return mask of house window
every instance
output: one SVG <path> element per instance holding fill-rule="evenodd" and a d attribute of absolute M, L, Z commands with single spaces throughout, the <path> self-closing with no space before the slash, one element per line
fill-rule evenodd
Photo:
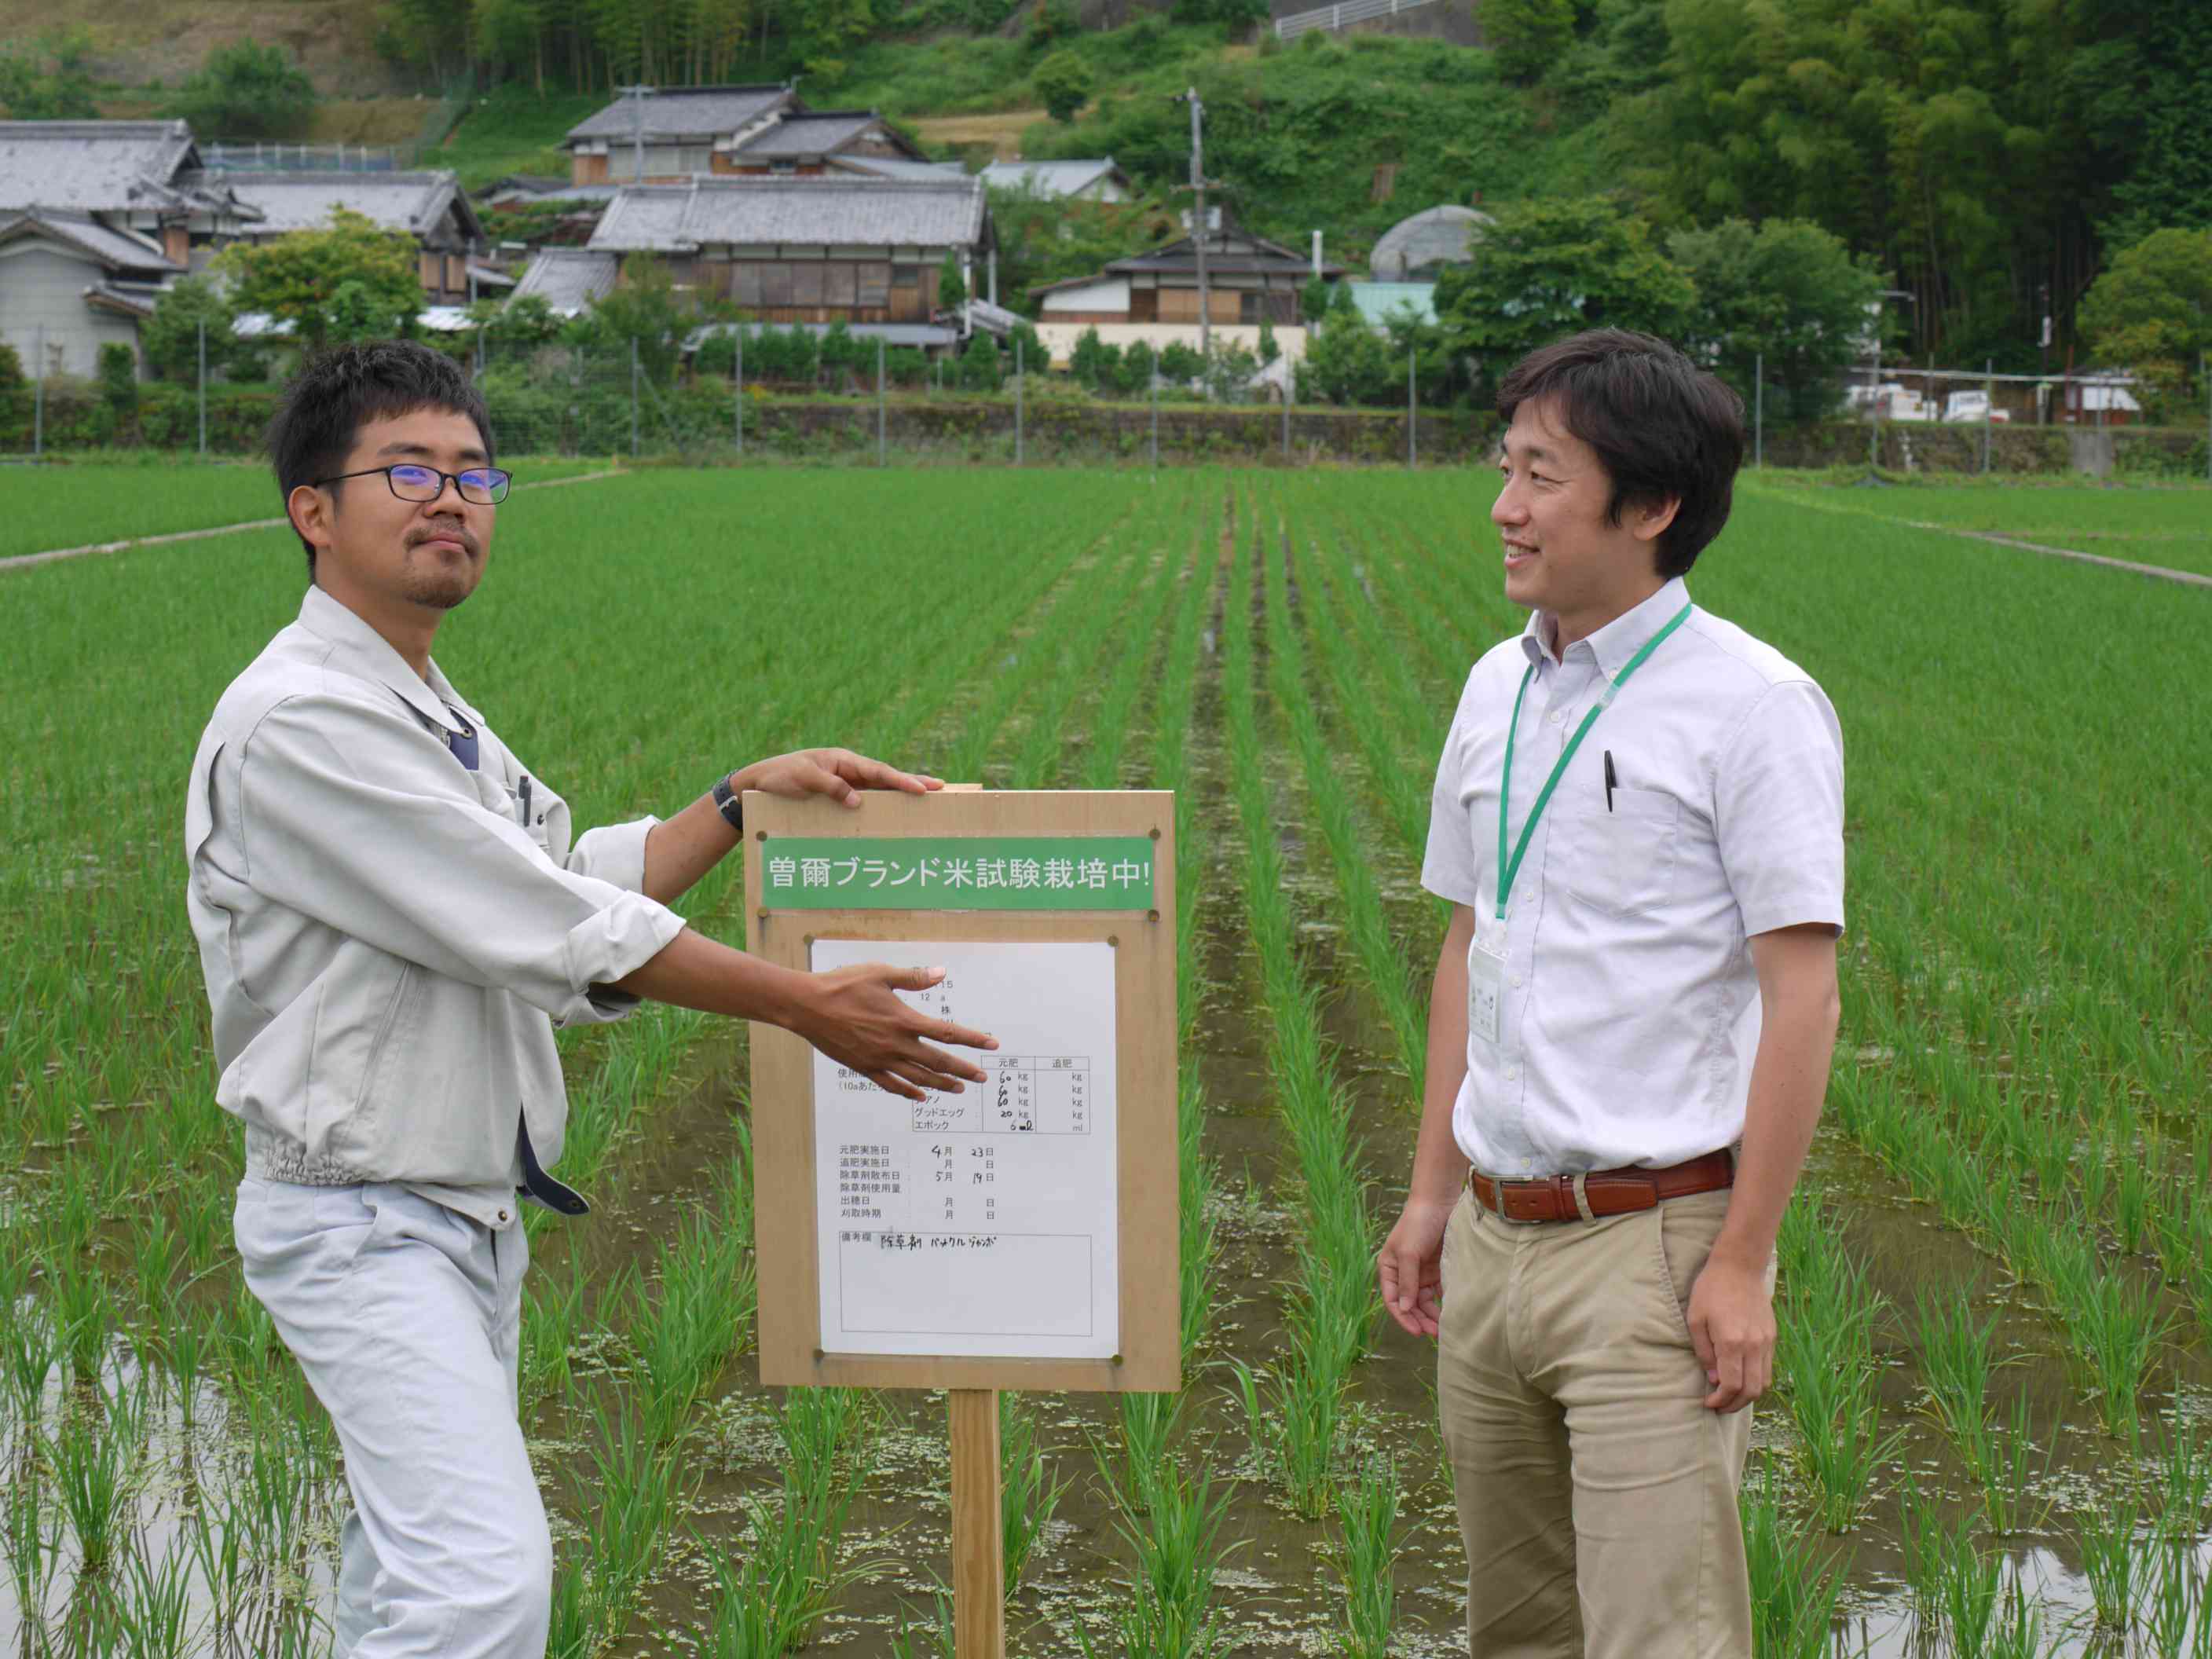
<path fill-rule="evenodd" d="M 793 175 L 796 172 L 796 161 L 787 159 L 776 159 L 770 161 L 770 172 L 776 175 Z"/>
<path fill-rule="evenodd" d="M 910 264 L 898 264 L 892 268 L 892 285 L 896 288 L 908 289 L 919 287 L 921 283 L 921 267 Z"/>

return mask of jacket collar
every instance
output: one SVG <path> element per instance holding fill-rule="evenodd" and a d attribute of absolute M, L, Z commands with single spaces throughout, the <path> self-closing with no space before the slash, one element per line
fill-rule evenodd
<path fill-rule="evenodd" d="M 1685 580 L 1679 576 L 1669 579 L 1658 591 L 1577 643 L 1588 646 L 1600 672 L 1607 679 L 1614 678 L 1632 657 L 1691 600 Z M 1547 642 L 1555 637 L 1555 623 L 1551 612 L 1534 611 L 1522 635 L 1522 648 L 1530 664 L 1540 665 L 1551 659 Z"/>
<path fill-rule="evenodd" d="M 462 709 L 481 727 L 482 720 L 451 685 L 433 659 L 426 683 L 368 623 L 320 587 L 311 583 L 303 599 L 298 624 L 333 647 L 335 654 L 349 671 L 387 686 L 414 711 L 442 732 L 453 731 L 452 708 Z"/>

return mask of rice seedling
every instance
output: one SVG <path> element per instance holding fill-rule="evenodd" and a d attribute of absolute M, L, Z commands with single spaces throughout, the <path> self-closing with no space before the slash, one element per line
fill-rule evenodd
<path fill-rule="evenodd" d="M 1784 1512 L 1771 1462 L 1763 1465 L 1758 1482 L 1744 1484 L 1738 1498 L 1751 1589 L 1755 1651 L 1765 1659 L 1818 1659 L 1828 1652 L 1843 1583 L 1843 1571 L 1832 1559 L 1817 1554 L 1802 1528 Z"/>
<path fill-rule="evenodd" d="M 60 1508 L 47 1503 L 40 1464 L 27 1455 L 0 1488 L 0 1553 L 4 1553 L 11 1595 L 18 1617 L 25 1622 L 21 1645 L 38 1650 L 33 1638 L 61 1562 L 64 1521 Z"/>
<path fill-rule="evenodd" d="M 1869 1285 L 1864 1267 L 1844 1255 L 1818 1201 L 1795 1201 L 1786 1213 L 1778 1241 L 1779 1272 L 1778 1371 L 1786 1381 L 1790 1407 L 1804 1443 L 1802 1455 L 1819 1487 L 1821 1524 L 1832 1532 L 1850 1530 L 1867 1500 L 1874 1473 L 1893 1454 L 1902 1431 L 1881 1431 L 1871 1328 L 1885 1302 Z"/>
<path fill-rule="evenodd" d="M 1388 1455 L 1377 1453 L 1364 1459 L 1352 1476 L 1337 1486 L 1334 1504 L 1338 1537 L 1332 1556 L 1343 1593 L 1343 1626 L 1333 1637 L 1334 1650 L 1345 1659 L 1387 1659 L 1396 1607 L 1394 1571 L 1399 1551 L 1400 1494 L 1396 1467 Z"/>
<path fill-rule="evenodd" d="M 1224 1634 L 1212 1601 L 1220 1556 L 1219 1536 L 1227 1508 L 1226 1495 L 1214 1492 L 1210 1477 L 1171 1466 L 1161 1472 L 1153 1486 L 1152 1506 L 1140 1524 L 1133 1518 L 1117 1522 L 1117 1528 L 1135 1557 L 1125 1597 L 1115 1613 L 1122 1659 L 1204 1659 L 1223 1650 Z M 1087 1632 L 1076 1626 L 1077 1644 L 1088 1659 L 1097 1659 Z"/>
<path fill-rule="evenodd" d="M 586 1277 L 582 1252 L 571 1248 L 562 1269 L 532 1272 L 530 1291 L 522 1304 L 519 1389 L 524 1411 L 556 1394 L 565 1394 L 572 1383 L 572 1351 L 580 1326 Z"/>
<path fill-rule="evenodd" d="M 2052 1453 L 2046 1447 L 2039 1457 L 2025 1397 L 2016 1399 L 2008 1423 L 1990 1425 L 1977 1460 L 1970 1458 L 1979 1482 L 1984 1516 L 1991 1534 L 1998 1537 L 2010 1537 L 2042 1528 L 2047 1521 L 2051 1504 L 2034 1496 L 2039 1481 L 2049 1471 Z"/>
<path fill-rule="evenodd" d="M 1001 1542 L 1005 1596 L 1010 1601 L 1021 1583 L 1029 1562 L 1040 1540 L 1050 1527 L 1070 1482 L 1050 1467 L 1038 1436 L 1036 1413 L 1016 1392 L 1002 1391 L 1000 1395 L 1001 1477 Z"/>
<path fill-rule="evenodd" d="M 55 1498 L 75 1544 L 78 1572 L 95 1580 L 106 1572 L 129 1537 L 129 1516 L 143 1449 L 143 1415 L 130 1395 L 119 1394 L 104 1413 L 84 1409 L 65 1411 L 43 1451 L 53 1474 Z"/>
<path fill-rule="evenodd" d="M 114 1597 L 114 1620 L 118 1644 L 113 1650 L 129 1654 L 135 1659 L 183 1659 L 195 1644 L 201 1622 L 194 1614 L 190 1553 L 173 1547 L 156 1562 L 143 1547 L 131 1550 L 126 1559 L 125 1577 Z"/>
<path fill-rule="evenodd" d="M 2141 1565 L 2136 1543 L 2142 1510 L 2138 1495 L 2131 1489 L 2121 1495 L 2105 1498 L 2081 1522 L 2077 1534 L 2086 1577 L 2092 1591 L 2097 1622 L 2107 1630 L 2124 1632 L 2132 1626 L 2142 1587 L 2138 1576 Z"/>
<path fill-rule="evenodd" d="M 779 1653 L 811 1645 L 842 1589 L 875 1569 L 872 1561 L 840 1563 L 840 1551 L 850 1512 L 866 1474 L 878 1412 L 873 1401 L 860 1391 L 839 1389 L 790 1389 L 778 1425 L 788 1454 L 779 1504 L 753 1498 L 744 1502 L 750 1540 L 742 1562 L 733 1567 L 725 1553 L 714 1554 L 722 1608 L 738 1621 L 746 1638 L 774 1641 L 763 1653 Z M 735 1610 L 736 1600 L 757 1604 L 750 1614 Z"/>
<path fill-rule="evenodd" d="M 930 1613 L 925 1620 L 911 1620 L 891 1637 L 892 1659 L 956 1659 L 956 1634 L 954 1608 L 951 1592 L 939 1585 L 934 1592 Z"/>
<path fill-rule="evenodd" d="M 661 1558 L 669 1522 L 685 1504 L 698 1474 L 677 1449 L 661 1445 L 648 1434 L 641 1416 L 625 1405 L 611 1413 L 604 1405 L 595 1407 L 596 1442 L 591 1455 L 597 1476 L 588 1602 L 595 1639 L 604 1641 L 619 1636 L 629 1620 L 643 1586 Z"/>
<path fill-rule="evenodd" d="M 716 1217 L 693 1214 L 681 1227 L 675 1240 L 656 1249 L 654 1269 L 659 1292 L 632 1322 L 634 1340 L 646 1372 L 641 1414 L 647 1431 L 657 1442 L 673 1438 L 695 1401 L 750 1328 L 756 1283 L 744 1239 Z"/>
<path fill-rule="evenodd" d="M 1231 1361 L 1255 1466 L 1264 1477 L 1281 1485 L 1292 1510 L 1307 1519 L 1317 1519 L 1327 1513 L 1333 1498 L 1340 1433 L 1344 1424 L 1347 1383 L 1344 1370 L 1299 1351 L 1264 1372 L 1256 1372 L 1241 1358 Z"/>
<path fill-rule="evenodd" d="M 1154 1480 L 1173 1461 L 1172 1443 L 1185 1396 L 1155 1393 L 1124 1393 L 1118 1397 L 1121 1433 L 1116 1437 L 1091 1436 L 1094 1462 L 1102 1483 L 1116 1509 L 1129 1516 L 1140 1516 L 1149 1512 Z"/>

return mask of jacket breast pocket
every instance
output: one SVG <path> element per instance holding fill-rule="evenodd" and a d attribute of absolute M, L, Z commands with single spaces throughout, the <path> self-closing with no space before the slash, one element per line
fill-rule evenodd
<path fill-rule="evenodd" d="M 1662 790 L 1616 787 L 1613 792 L 1610 811 L 1603 798 L 1579 802 L 1561 818 L 1558 854 L 1562 866 L 1552 878 L 1578 899 L 1608 915 L 1646 915 L 1663 907 L 1674 896 L 1680 807 L 1676 797 Z"/>

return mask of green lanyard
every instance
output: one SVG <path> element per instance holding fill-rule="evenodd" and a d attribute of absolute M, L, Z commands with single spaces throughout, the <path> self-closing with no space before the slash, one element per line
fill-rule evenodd
<path fill-rule="evenodd" d="M 1499 875 L 1496 916 L 1503 921 L 1510 892 L 1534 832 L 1559 781 L 1592 726 L 1639 666 L 1690 616 L 1693 605 L 1687 604 L 1634 653 L 1615 678 L 1610 682 L 1567 744 L 1543 787 L 1508 861 L 1507 852 L 1508 798 L 1516 737 L 1525 692 L 1536 668 L 1533 663 L 1526 669 L 1514 706 L 1501 779 L 1498 825 Z"/>

